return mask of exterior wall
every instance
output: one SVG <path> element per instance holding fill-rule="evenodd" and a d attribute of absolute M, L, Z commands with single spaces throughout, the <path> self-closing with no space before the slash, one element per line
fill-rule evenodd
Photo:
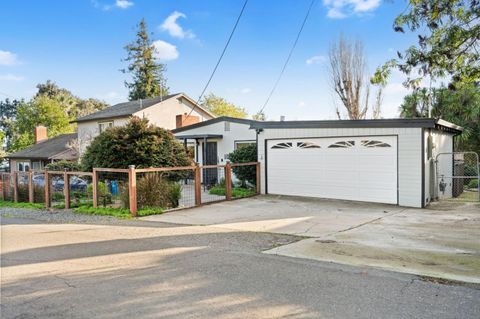
<path fill-rule="evenodd" d="M 431 201 L 438 198 L 448 198 L 452 197 L 452 193 L 453 179 L 445 177 L 444 180 L 446 187 L 444 192 L 439 192 L 439 188 L 438 188 L 440 180 L 436 178 L 436 175 L 453 176 L 453 156 L 448 154 L 442 155 L 438 157 L 438 164 L 435 166 L 435 160 L 437 159 L 437 155 L 441 153 L 453 153 L 453 134 L 435 130 L 425 130 L 424 134 L 425 144 L 425 204 L 427 204 Z M 428 147 L 431 147 L 431 158 L 427 158 L 430 152 Z M 428 141 L 430 138 L 431 142 Z"/>
<path fill-rule="evenodd" d="M 266 129 L 258 136 L 258 157 L 261 164 L 261 192 L 265 194 L 265 140 L 269 139 L 284 138 L 321 137 L 329 137 L 387 135 L 398 135 L 398 200 L 400 206 L 422 207 L 422 128 L 317 128 L 313 129 Z"/>
<path fill-rule="evenodd" d="M 80 156 L 84 153 L 87 147 L 95 137 L 99 135 L 100 131 L 99 130 L 99 123 L 112 121 L 114 126 L 123 126 L 128 122 L 129 118 L 125 117 L 126 118 L 105 119 L 95 120 L 86 122 L 82 122 L 78 123 L 77 128 L 78 140 L 79 146 Z"/>
<path fill-rule="evenodd" d="M 17 163 L 20 162 L 25 162 L 29 164 L 30 170 L 32 170 L 33 169 L 32 164 L 32 162 L 36 162 L 39 163 L 40 167 L 37 169 L 42 169 L 46 166 L 47 162 L 48 161 L 40 160 L 36 160 L 38 159 L 33 160 L 29 159 L 10 159 L 10 172 L 18 171 Z"/>
<path fill-rule="evenodd" d="M 180 114 L 190 113 L 194 105 L 187 100 L 183 98 L 178 99 L 176 98 L 170 98 L 170 99 L 144 109 L 134 114 L 136 116 L 141 118 L 145 117 L 149 119 L 150 123 L 154 124 L 157 126 L 171 130 L 176 128 L 176 116 Z M 205 112 L 198 108 L 195 108 L 191 114 L 192 116 L 199 116 L 200 122 L 214 118 Z"/>
<path fill-rule="evenodd" d="M 174 134 L 177 136 L 200 134 L 212 134 L 223 135 L 223 139 L 208 139 L 208 141 L 217 141 L 217 153 L 218 155 L 217 164 L 224 164 L 226 160 L 226 155 L 232 152 L 235 148 L 235 142 L 246 141 L 256 142 L 256 135 L 255 130 L 250 130 L 250 124 L 244 124 L 232 122 L 228 122 L 230 126 L 230 131 L 225 131 L 225 121 L 221 121 L 213 124 L 187 130 Z M 202 149 L 203 141 L 199 141 L 197 158 L 199 163 L 202 163 Z"/>

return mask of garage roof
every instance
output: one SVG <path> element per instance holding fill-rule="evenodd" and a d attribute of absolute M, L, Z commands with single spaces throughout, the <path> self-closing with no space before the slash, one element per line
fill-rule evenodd
<path fill-rule="evenodd" d="M 413 128 L 417 127 L 422 128 L 434 128 L 443 130 L 458 134 L 462 132 L 463 128 L 452 123 L 440 119 L 426 118 L 415 118 L 411 119 L 382 119 L 360 120 L 324 120 L 302 121 L 256 121 L 252 122 L 250 128 L 255 129 L 278 129 L 301 128 Z"/>

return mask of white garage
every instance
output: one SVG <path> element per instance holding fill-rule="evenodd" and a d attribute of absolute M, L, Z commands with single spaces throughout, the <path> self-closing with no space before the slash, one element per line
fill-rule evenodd
<path fill-rule="evenodd" d="M 378 120 L 297 121 L 277 121 L 253 122 L 250 127 L 257 131 L 258 158 L 262 167 L 261 192 L 267 194 L 290 195 L 384 203 L 415 207 L 423 207 L 435 197 L 435 177 L 432 173 L 435 155 L 441 152 L 453 152 L 454 136 L 461 133 L 462 128 L 446 121 L 433 119 L 382 119 Z"/>
<path fill-rule="evenodd" d="M 275 194 L 305 196 L 340 199 L 397 204 L 397 136 L 364 136 L 358 137 L 348 136 L 350 137 L 269 140 L 267 144 L 267 177 L 270 193 Z"/>

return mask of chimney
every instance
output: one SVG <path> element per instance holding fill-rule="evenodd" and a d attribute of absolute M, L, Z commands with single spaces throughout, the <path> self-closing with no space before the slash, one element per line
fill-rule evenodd
<path fill-rule="evenodd" d="M 280 120 L 281 122 L 285 121 L 285 116 L 283 115 L 280 116 Z"/>
<path fill-rule="evenodd" d="M 200 122 L 199 116 L 187 115 L 189 114 L 186 113 L 182 114 L 176 115 L 176 128 L 178 128 L 194 124 Z"/>
<path fill-rule="evenodd" d="M 36 127 L 35 128 L 35 144 L 37 144 L 44 141 L 48 139 L 47 132 L 47 128 L 44 126 L 38 126 Z"/>

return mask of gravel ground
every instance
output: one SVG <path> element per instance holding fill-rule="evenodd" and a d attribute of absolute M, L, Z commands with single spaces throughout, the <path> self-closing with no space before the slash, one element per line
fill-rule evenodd
<path fill-rule="evenodd" d="M 69 223 L 88 224 L 111 225 L 119 225 L 144 226 L 171 227 L 178 226 L 170 223 L 148 222 L 135 219 L 123 219 L 111 216 L 91 215 L 75 213 L 71 210 L 50 210 L 30 209 L 18 208 L 4 207 L 0 209 L 0 218 L 30 219 L 50 223 Z"/>

